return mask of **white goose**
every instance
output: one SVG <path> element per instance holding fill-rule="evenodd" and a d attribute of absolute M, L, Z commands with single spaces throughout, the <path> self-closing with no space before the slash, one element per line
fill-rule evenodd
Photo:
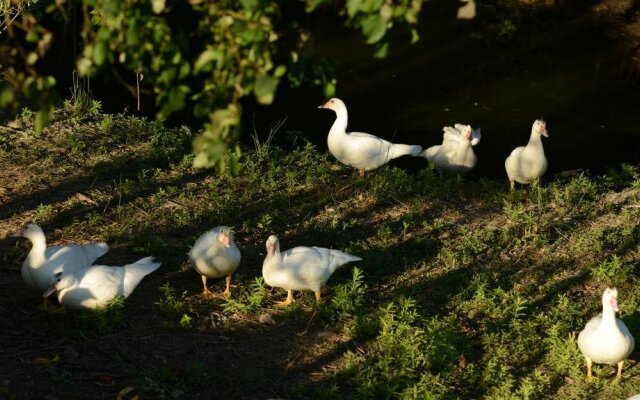
<path fill-rule="evenodd" d="M 587 379 L 592 379 L 592 374 L 591 367 L 593 362 L 601 364 L 617 364 L 617 370 L 616 379 L 620 379 L 624 361 L 634 349 L 634 339 L 625 324 L 619 319 L 615 318 L 615 313 L 618 309 L 617 294 L 618 295 L 617 289 L 613 288 L 607 288 L 602 295 L 602 303 L 603 309 L 602 313 L 590 320 L 579 334 L 577 344 L 585 358 L 587 366 Z"/>
<path fill-rule="evenodd" d="M 438 170 L 445 170 L 458 173 L 465 173 L 474 168 L 477 163 L 477 158 L 472 147 L 481 141 L 481 129 L 473 130 L 470 125 L 455 124 L 455 127 L 444 127 L 443 141 L 441 145 L 431 146 L 420 154 L 431 162 L 433 162 Z"/>
<path fill-rule="evenodd" d="M 63 306 L 74 309 L 93 309 L 106 306 L 117 296 L 127 298 L 145 276 L 159 268 L 161 263 L 153 262 L 153 257 L 146 257 L 135 262 L 121 267 L 95 265 L 70 273 L 65 272 L 58 274 L 55 281 L 43 295 L 45 298 L 56 292 L 59 301 Z"/>
<path fill-rule="evenodd" d="M 203 293 L 206 297 L 212 295 L 207 286 L 207 278 L 217 278 L 226 277 L 226 289 L 222 294 L 225 296 L 230 296 L 230 283 L 232 275 L 239 265 L 241 258 L 240 252 L 234 241 L 231 229 L 225 226 L 219 226 L 205 233 L 198 238 L 189 253 L 189 257 L 195 270 L 202 276 L 203 289 Z"/>
<path fill-rule="evenodd" d="M 23 281 L 28 285 L 41 291 L 45 290 L 52 284 L 57 273 L 71 273 L 88 267 L 98 258 L 105 254 L 108 250 L 108 246 L 102 242 L 93 243 L 82 245 L 71 244 L 63 246 L 57 246 L 47 247 L 46 238 L 41 227 L 35 224 L 26 224 L 21 231 L 13 236 L 28 238 L 32 243 L 32 247 L 23 264 L 21 274 Z M 45 300 L 45 309 L 47 303 Z"/>
<path fill-rule="evenodd" d="M 422 151 L 422 147 L 418 145 L 395 144 L 367 133 L 355 132 L 346 132 L 348 120 L 347 109 L 343 101 L 337 98 L 332 98 L 317 108 L 332 109 L 336 114 L 336 119 L 329 132 L 327 140 L 329 150 L 338 161 L 359 170 L 362 176 L 364 171 L 376 169 L 391 160 L 404 155 L 417 155 Z"/>
<path fill-rule="evenodd" d="M 505 167 L 510 183 L 512 190 L 514 187 L 514 182 L 518 182 L 523 184 L 527 184 L 539 178 L 546 172 L 547 166 L 547 160 L 544 153 L 541 136 L 549 137 L 546 127 L 546 121 L 539 119 L 533 123 L 530 138 L 528 144 L 514 149 L 505 161 Z"/>
<path fill-rule="evenodd" d="M 293 290 L 313 290 L 317 301 L 321 301 L 321 294 L 320 290 L 337 268 L 349 262 L 362 260 L 361 258 L 336 250 L 318 247 L 297 247 L 281 252 L 278 238 L 272 234 L 266 241 L 267 255 L 263 263 L 262 274 L 265 281 L 269 286 L 284 288 L 289 292 L 286 300 L 277 304 L 283 306 L 293 303 Z"/>

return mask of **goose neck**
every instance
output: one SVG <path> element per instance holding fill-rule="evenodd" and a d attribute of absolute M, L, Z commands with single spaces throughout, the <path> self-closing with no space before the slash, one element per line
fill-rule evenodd
<path fill-rule="evenodd" d="M 346 130 L 348 122 L 348 117 L 347 110 L 343 108 L 339 108 L 341 109 L 335 110 L 336 115 L 336 119 L 333 124 L 331 128 L 330 133 L 337 134 L 346 134 Z"/>
<path fill-rule="evenodd" d="M 542 149 L 542 143 L 541 136 L 535 132 L 532 132 L 530 139 L 527 146 Z"/>
<path fill-rule="evenodd" d="M 31 266 L 36 267 L 42 264 L 45 260 L 46 244 L 46 240 L 43 234 L 42 236 L 35 236 L 37 237 L 30 236 L 29 238 L 32 243 L 32 247 L 27 257 Z"/>
<path fill-rule="evenodd" d="M 612 307 L 608 306 L 604 306 L 603 308 L 601 324 L 600 323 L 600 328 L 609 329 L 613 329 L 611 328 L 617 329 L 616 319 L 615 312 Z"/>

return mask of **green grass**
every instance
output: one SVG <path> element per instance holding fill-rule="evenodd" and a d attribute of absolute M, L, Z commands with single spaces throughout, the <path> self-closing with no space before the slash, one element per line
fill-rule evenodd
<path fill-rule="evenodd" d="M 306 359 L 305 372 L 287 379 L 287 392 L 301 398 L 498 399 L 618 399 L 640 391 L 639 368 L 634 361 L 626 364 L 622 383 L 610 383 L 614 367 L 598 365 L 596 382 L 584 383 L 584 365 L 575 340 L 587 320 L 599 312 L 601 291 L 609 284 L 619 287 L 621 317 L 640 341 L 639 307 L 640 173 L 636 166 L 624 165 L 598 177 L 585 172 L 569 177 L 548 177 L 540 184 L 510 192 L 505 180 L 438 178 L 432 169 L 410 172 L 385 165 L 362 178 L 307 142 L 298 139 L 299 147 L 285 149 L 273 145 L 284 133 L 273 132 L 267 141 L 255 140 L 255 150 L 246 151 L 237 177 L 192 170 L 189 146 L 194 135 L 187 128 L 167 129 L 159 123 L 128 116 L 100 114 L 95 103 L 86 105 L 95 111 L 73 124 L 56 123 L 36 138 L 28 130 L 1 138 L 0 157 L 38 178 L 16 180 L 13 192 L 32 200 L 27 203 L 9 200 L 5 223 L 7 231 L 28 220 L 42 223 L 52 242 L 97 239 L 107 241 L 116 252 L 114 263 L 150 253 L 164 263 L 161 269 L 141 285 L 160 286 L 141 294 L 132 312 L 152 313 L 154 323 L 168 333 L 222 335 L 230 339 L 250 331 L 254 352 L 270 352 L 269 343 L 260 342 L 269 329 L 256 322 L 262 313 L 273 313 L 276 329 L 334 333 L 340 341 L 323 341 L 308 333 L 295 340 L 289 354 L 267 354 L 276 361 Z M 364 261 L 337 271 L 323 291 L 323 302 L 316 305 L 312 293 L 296 293 L 296 304 L 285 311 L 274 310 L 271 302 L 284 299 L 284 291 L 267 287 L 260 277 L 266 237 L 278 233 L 283 249 L 301 245 L 315 245 L 340 249 L 362 257 Z M 234 226 L 243 261 L 233 280 L 232 299 L 202 299 L 199 276 L 188 266 L 186 252 L 201 233 L 220 224 Z M 203 357 L 188 355 L 183 370 L 159 367 L 140 375 L 137 389 L 147 394 L 189 398 L 202 393 L 214 371 Z M 242 375 L 244 358 L 223 376 L 229 382 Z M 7 250 L 9 258 L 17 259 L 27 248 L 23 244 Z M 255 387 L 272 387 L 268 378 L 252 380 Z M 235 397 L 252 392 L 250 387 L 233 387 Z M 42 189 L 42 182 L 58 188 L 54 197 Z M 287 396 L 281 382 L 274 386 L 274 395 Z M 210 280 L 209 285 L 222 288 L 223 280 Z M 91 200 L 78 198 L 78 191 Z"/>

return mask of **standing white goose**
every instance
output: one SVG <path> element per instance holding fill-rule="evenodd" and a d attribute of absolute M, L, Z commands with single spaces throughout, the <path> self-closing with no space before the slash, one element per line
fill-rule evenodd
<path fill-rule="evenodd" d="M 52 284 L 57 273 L 71 273 L 88 267 L 98 258 L 105 254 L 108 250 L 106 243 L 100 242 L 81 245 L 71 244 L 63 246 L 57 246 L 47 247 L 46 238 L 41 227 L 35 224 L 26 224 L 21 231 L 13 236 L 26 238 L 31 241 L 32 247 L 23 264 L 21 274 L 23 281 L 28 285 L 41 291 L 45 290 Z M 47 302 L 45 300 L 45 309 Z"/>
<path fill-rule="evenodd" d="M 343 101 L 337 98 L 332 98 L 317 108 L 332 109 L 336 114 L 336 119 L 329 132 L 327 140 L 329 150 L 338 161 L 359 170 L 362 176 L 364 171 L 376 169 L 391 160 L 404 155 L 417 155 L 422 151 L 422 147 L 418 145 L 395 144 L 367 133 L 355 132 L 346 132 L 348 117 L 347 109 Z"/>
<path fill-rule="evenodd" d="M 313 290 L 317 301 L 321 301 L 321 294 L 320 290 L 337 268 L 349 262 L 362 260 L 360 258 L 341 251 L 318 247 L 297 247 L 281 252 L 278 238 L 272 234 L 266 241 L 267 255 L 263 263 L 262 274 L 265 281 L 269 286 L 284 288 L 289 292 L 286 300 L 277 304 L 283 306 L 293 303 L 293 290 Z"/>
<path fill-rule="evenodd" d="M 220 278 L 226 275 L 226 289 L 222 294 L 227 297 L 230 296 L 230 283 L 232 275 L 239 265 L 241 258 L 240 252 L 234 241 L 231 229 L 225 226 L 219 226 L 201 235 L 197 240 L 189 253 L 189 257 L 195 270 L 202 275 L 203 293 L 206 297 L 212 295 L 207 286 L 207 278 Z"/>
<path fill-rule="evenodd" d="M 117 296 L 127 298 L 145 276 L 159 268 L 161 263 L 154 262 L 153 257 L 146 257 L 135 262 L 121 267 L 117 266 L 94 265 L 71 273 L 66 272 L 58 274 L 55 281 L 43 295 L 45 298 L 56 292 L 58 299 L 63 306 L 74 309 L 93 309 L 106 306 Z"/>
<path fill-rule="evenodd" d="M 625 324 L 619 319 L 615 318 L 615 313 L 618 309 L 617 294 L 618 295 L 617 289 L 613 288 L 607 288 L 602 295 L 602 305 L 603 309 L 602 313 L 590 320 L 579 334 L 577 343 L 581 351 L 585 358 L 587 366 L 587 379 L 592 379 L 592 374 L 591 367 L 593 362 L 601 364 L 617 364 L 617 370 L 616 379 L 620 379 L 624 361 L 634 349 L 634 339 Z"/>
<path fill-rule="evenodd" d="M 549 137 L 546 127 L 546 122 L 540 118 L 533 123 L 530 138 L 527 145 L 515 148 L 510 155 L 505 161 L 505 167 L 510 183 L 512 190 L 514 187 L 514 182 L 518 182 L 523 184 L 527 184 L 539 178 L 546 172 L 547 166 L 547 160 L 544 153 L 541 136 Z"/>
<path fill-rule="evenodd" d="M 444 127 L 443 141 L 441 145 L 431 146 L 420 154 L 431 162 L 433 162 L 438 170 L 445 170 L 458 173 L 465 173 L 474 168 L 477 163 L 477 157 L 471 147 L 480 142 L 481 136 L 481 129 L 473 130 L 470 125 L 455 124 L 455 127 Z"/>

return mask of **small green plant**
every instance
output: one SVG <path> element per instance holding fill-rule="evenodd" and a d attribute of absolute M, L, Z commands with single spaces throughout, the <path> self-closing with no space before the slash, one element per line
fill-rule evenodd
<path fill-rule="evenodd" d="M 546 338 L 543 340 L 548 348 L 545 363 L 551 366 L 556 373 L 576 379 L 581 377 L 581 364 L 579 360 L 583 359 L 577 346 L 575 332 L 569 333 L 566 327 L 559 323 L 555 323 L 549 327 Z"/>
<path fill-rule="evenodd" d="M 355 266 L 352 270 L 352 279 L 348 283 L 337 285 L 330 302 L 331 306 L 330 309 L 337 320 L 342 321 L 352 319 L 362 311 L 361 308 L 363 304 L 364 296 L 366 290 L 366 286 L 363 281 L 364 279 L 364 272 Z"/>
<path fill-rule="evenodd" d="M 82 139 L 77 135 L 73 133 L 68 133 L 66 136 L 66 140 L 69 146 L 71 153 L 78 154 L 82 152 L 86 147 L 86 145 Z"/>
<path fill-rule="evenodd" d="M 81 333 L 95 332 L 100 334 L 109 332 L 117 329 L 121 327 L 125 319 L 123 310 L 124 306 L 124 297 L 120 296 L 115 296 L 106 306 L 97 308 L 93 310 L 84 310 L 79 313 L 77 327 Z"/>
<path fill-rule="evenodd" d="M 597 263 L 590 268 L 592 276 L 598 281 L 605 283 L 611 286 L 617 286 L 627 281 L 631 273 L 631 267 L 623 265 L 618 257 L 614 254 L 610 259 Z"/>
<path fill-rule="evenodd" d="M 261 309 L 267 297 L 267 291 L 263 277 L 257 277 L 250 285 L 248 293 L 244 292 L 239 293 L 235 292 L 234 293 L 235 298 L 231 298 L 227 299 L 223 306 L 224 311 L 228 313 L 235 313 L 248 314 L 257 312 Z"/>
<path fill-rule="evenodd" d="M 253 140 L 254 146 L 254 157 L 257 163 L 262 163 L 270 159 L 273 147 L 272 142 L 278 130 L 286 123 L 286 119 L 279 121 L 271 128 L 269 130 L 264 140 L 261 140 L 258 135 L 257 131 L 254 130 L 253 134 L 251 136 Z"/>
<path fill-rule="evenodd" d="M 191 328 L 193 319 L 192 317 L 185 313 L 184 312 L 180 318 L 179 323 L 179 324 L 181 328 L 186 329 Z"/>
<path fill-rule="evenodd" d="M 37 208 L 36 209 L 36 220 L 39 221 L 46 221 L 52 217 L 54 213 L 55 210 L 53 205 L 51 204 L 39 204 Z"/>
<path fill-rule="evenodd" d="M 186 294 L 185 290 L 180 297 L 177 295 L 175 289 L 167 282 L 158 288 L 161 294 L 160 299 L 156 303 L 162 313 L 172 315 L 178 315 L 182 318 L 183 314 L 191 311 L 189 304 L 182 299 Z"/>
<path fill-rule="evenodd" d="M 189 329 L 193 327 L 193 311 L 191 306 L 184 298 L 186 294 L 185 290 L 179 297 L 176 293 L 175 289 L 167 282 L 158 288 L 161 294 L 160 298 L 156 303 L 161 313 L 177 319 L 177 325 L 178 329 Z M 168 323 L 167 327 L 172 328 L 177 327 L 173 323 Z"/>
<path fill-rule="evenodd" d="M 503 211 L 511 223 L 504 231 L 504 240 L 511 241 L 515 244 L 527 243 L 544 240 L 544 237 L 540 235 L 540 216 L 538 211 L 533 208 L 528 209 L 520 202 L 513 203 L 506 200 L 504 202 Z"/>
<path fill-rule="evenodd" d="M 154 367 L 146 369 L 137 386 L 147 392 L 153 393 L 155 398 L 166 398 L 177 399 L 181 398 L 188 392 L 205 384 L 208 377 L 204 365 L 198 361 L 194 361 L 185 366 L 163 367 Z"/>
<path fill-rule="evenodd" d="M 451 369 L 456 363 L 461 351 L 458 347 L 460 340 L 458 335 L 452 328 L 452 321 L 435 317 L 425 320 L 419 315 L 414 299 L 400 298 L 398 302 L 391 303 L 382 309 L 379 321 L 380 330 L 376 338 L 367 345 L 367 349 L 357 353 L 349 352 L 346 357 L 346 366 L 337 378 L 344 381 L 348 387 L 354 387 L 354 392 L 348 397 L 356 399 L 387 398 L 413 398 L 409 395 L 417 386 L 424 387 L 418 383 L 428 379 L 431 385 L 426 393 L 421 392 L 420 398 L 430 398 L 439 397 L 445 394 L 447 383 L 436 375 Z"/>
<path fill-rule="evenodd" d="M 24 108 L 21 108 L 18 114 L 19 118 L 24 121 L 31 121 L 34 117 L 36 113 L 32 110 L 26 107 L 22 107 Z"/>
<path fill-rule="evenodd" d="M 270 214 L 266 213 L 262 214 L 258 222 L 257 223 L 257 228 L 263 230 L 268 230 L 271 225 L 273 222 L 273 218 Z"/>
<path fill-rule="evenodd" d="M 577 213 L 582 214 L 589 213 L 592 209 L 593 204 L 598 198 L 598 189 L 597 184 L 582 173 L 573 178 L 566 184 L 554 183 L 551 188 L 552 198 L 557 207 L 564 213 L 569 214 L 573 214 Z"/>

